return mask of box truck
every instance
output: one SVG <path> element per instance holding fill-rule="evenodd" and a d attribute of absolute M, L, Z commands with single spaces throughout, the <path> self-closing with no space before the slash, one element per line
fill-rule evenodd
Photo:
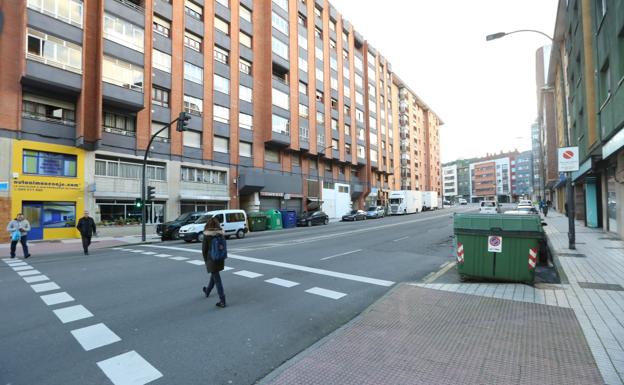
<path fill-rule="evenodd" d="M 439 201 L 438 197 L 437 192 L 433 191 L 425 191 L 421 193 L 423 197 L 422 200 L 422 211 L 433 210 L 437 210 L 439 207 Z"/>
<path fill-rule="evenodd" d="M 416 213 L 420 211 L 422 207 L 422 194 L 420 191 L 404 190 L 400 190 L 398 191 L 391 191 L 389 196 L 390 208 L 390 213 L 393 215 L 398 215 Z"/>

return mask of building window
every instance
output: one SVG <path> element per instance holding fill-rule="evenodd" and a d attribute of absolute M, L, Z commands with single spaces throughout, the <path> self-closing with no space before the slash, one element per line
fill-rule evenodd
<path fill-rule="evenodd" d="M 159 34 L 168 38 L 170 37 L 170 30 L 171 26 L 170 22 L 167 21 L 154 15 L 153 20 L 153 31 Z"/>
<path fill-rule="evenodd" d="M 196 148 L 201 148 L 202 140 L 202 134 L 199 132 L 187 130 L 183 132 L 183 145 L 187 147 Z"/>
<path fill-rule="evenodd" d="M 75 126 L 75 105 L 71 103 L 25 93 L 23 94 L 22 115 L 25 118 L 33 119 Z"/>
<path fill-rule="evenodd" d="M 32 29 L 28 27 L 27 46 L 26 58 L 34 60 L 66 70 L 77 73 L 82 73 L 82 48 L 74 44 Z"/>
<path fill-rule="evenodd" d="M 289 135 L 289 120 L 280 116 L 273 114 L 272 117 L 272 131 L 275 132 L 286 135 Z"/>
<path fill-rule="evenodd" d="M 222 5 L 227 8 L 229 8 L 229 0 L 216 0 L 216 2 Z"/>
<path fill-rule="evenodd" d="M 135 117 L 128 116 L 107 112 L 103 112 L 103 121 L 104 131 L 128 136 L 135 136 L 136 129 L 135 122 Z"/>
<path fill-rule="evenodd" d="M 302 95 L 307 95 L 308 90 L 308 86 L 307 83 L 303 82 L 304 81 L 299 81 L 299 88 L 298 86 L 299 93 L 304 94 Z"/>
<path fill-rule="evenodd" d="M 299 116 L 307 119 L 309 116 L 309 110 L 308 106 L 305 105 L 300 103 L 299 106 Z"/>
<path fill-rule="evenodd" d="M 270 162 L 279 163 L 280 161 L 280 155 L 279 151 L 267 148 L 265 148 L 265 161 Z"/>
<path fill-rule="evenodd" d="M 83 8 L 82 1 L 76 0 L 28 0 L 27 6 L 29 8 L 62 21 L 82 28 L 83 20 Z"/>
<path fill-rule="evenodd" d="M 211 184 L 219 184 L 223 185 L 227 183 L 227 176 L 225 171 L 202 169 L 186 167 L 182 166 L 181 171 L 180 180 L 186 182 L 206 183 Z"/>
<path fill-rule="evenodd" d="M 309 140 L 309 129 L 306 127 L 300 127 L 299 130 L 299 134 L 300 138 L 306 140 L 306 141 Z"/>
<path fill-rule="evenodd" d="M 350 106 L 345 104 L 344 105 L 344 112 L 345 118 L 350 117 L 351 113 L 350 110 Z"/>
<path fill-rule="evenodd" d="M 252 98 L 253 94 L 252 89 L 243 85 L 239 85 L 239 99 L 250 103 L 252 102 Z"/>
<path fill-rule="evenodd" d="M 307 51 L 308 49 L 308 44 L 307 37 L 304 35 L 300 33 L 299 35 L 298 33 L 298 45 L 302 48 Z"/>
<path fill-rule="evenodd" d="M 223 123 L 229 123 L 230 115 L 230 110 L 229 108 L 217 105 L 213 105 L 213 117 L 214 121 L 220 122 Z"/>
<path fill-rule="evenodd" d="M 169 107 L 169 90 L 157 87 L 153 87 L 152 90 L 152 104 L 167 108 Z"/>
<path fill-rule="evenodd" d="M 288 12 L 288 0 L 273 0 L 273 3 L 277 5 L 281 8 L 287 12 Z"/>
<path fill-rule="evenodd" d="M 95 164 L 95 175 L 100 176 L 117 177 L 131 179 L 140 179 L 142 166 L 140 163 L 135 163 L 118 160 L 120 159 L 114 160 L 96 159 Z M 147 165 L 146 170 L 146 176 L 148 179 L 155 180 L 166 181 L 166 171 L 164 166 L 154 165 Z"/>
<path fill-rule="evenodd" d="M 239 33 L 239 40 L 240 44 L 246 47 L 251 49 L 252 47 L 252 40 L 251 36 L 241 31 Z"/>
<path fill-rule="evenodd" d="M 337 132 L 338 128 L 338 121 L 335 119 L 331 119 L 331 128 L 332 130 L 336 130 Z"/>
<path fill-rule="evenodd" d="M 169 128 L 167 128 L 159 133 L 155 138 L 154 140 L 156 141 L 167 142 L 169 141 Z M 152 121 L 151 124 L 151 134 L 152 136 L 161 130 L 167 123 Z"/>
<path fill-rule="evenodd" d="M 347 143 L 345 143 L 345 153 L 346 155 L 350 155 L 351 153 L 351 145 Z"/>
<path fill-rule="evenodd" d="M 251 143 L 243 142 L 239 142 L 239 156 L 251 158 L 252 156 L 252 145 Z"/>
<path fill-rule="evenodd" d="M 332 139 L 332 149 L 334 150 L 338 150 L 338 147 L 339 143 L 337 139 Z"/>
<path fill-rule="evenodd" d="M 23 168 L 22 172 L 25 174 L 34 175 L 72 177 L 77 177 L 77 156 L 75 155 L 62 154 L 47 152 L 29 150 L 23 149 Z"/>
<path fill-rule="evenodd" d="M 600 71 L 599 78 L 599 91 L 600 97 L 599 102 L 602 106 L 606 102 L 610 95 L 611 88 L 610 71 L 609 62 L 608 60 L 603 66 Z"/>
<path fill-rule="evenodd" d="M 314 13 L 316 17 L 322 18 L 322 8 L 320 8 L 317 6 L 315 6 L 314 9 Z"/>
<path fill-rule="evenodd" d="M 320 125 L 324 124 L 324 117 L 325 117 L 323 112 L 317 111 L 316 114 L 316 120 L 317 124 L 321 124 Z"/>
<path fill-rule="evenodd" d="M 351 126 L 347 124 L 345 124 L 344 127 L 344 132 L 346 136 L 350 136 L 351 134 Z"/>
<path fill-rule="evenodd" d="M 316 90 L 316 101 L 320 103 L 324 103 L 324 93 L 322 91 Z"/>
<path fill-rule="evenodd" d="M 249 62 L 241 58 L 239 61 L 239 68 L 240 72 L 245 74 L 250 75 L 252 74 L 252 64 Z"/>
<path fill-rule="evenodd" d="M 201 21 L 203 18 L 203 9 L 201 6 L 194 3 L 188 0 L 185 0 L 184 7 L 185 5 L 185 14 Z"/>
<path fill-rule="evenodd" d="M 272 90 L 272 104 L 287 110 L 289 109 L 289 96 L 288 94 L 274 88 Z"/>
<path fill-rule="evenodd" d="M 227 78 L 214 74 L 214 91 L 217 91 L 225 94 L 229 94 L 230 90 L 230 82 Z"/>
<path fill-rule="evenodd" d="M 243 113 L 239 113 L 239 127 L 242 128 L 246 129 L 251 130 L 253 126 L 253 116 L 248 114 Z"/>
<path fill-rule="evenodd" d="M 287 36 L 288 36 L 289 32 L 288 27 L 289 29 L 288 21 L 283 18 L 274 12 L 272 12 L 272 27 L 281 32 Z"/>
<path fill-rule="evenodd" d="M 104 27 L 103 36 L 107 39 L 132 49 L 143 52 L 144 48 L 144 30 L 140 27 L 130 23 L 127 21 L 111 14 L 105 13 L 104 18 Z"/>
<path fill-rule="evenodd" d="M 112 57 L 104 56 L 103 63 L 102 80 L 108 83 L 114 84 L 122 87 L 138 91 L 143 91 L 143 77 L 144 75 L 142 67 Z"/>
<path fill-rule="evenodd" d="M 184 95 L 183 100 L 184 111 L 193 115 L 199 116 L 203 116 L 203 100 L 198 98 L 193 97 L 188 95 Z"/>
<path fill-rule="evenodd" d="M 215 136 L 213 142 L 213 149 L 215 152 L 224 153 L 228 153 L 229 151 L 229 140 L 230 139 L 221 137 Z"/>
<path fill-rule="evenodd" d="M 305 73 L 309 72 L 308 71 L 308 64 L 306 59 L 299 56 L 298 59 L 298 66 L 299 70 Z"/>
<path fill-rule="evenodd" d="M 152 67 L 168 73 L 172 72 L 171 71 L 171 57 L 169 54 L 153 49 L 152 54 Z"/>
<path fill-rule="evenodd" d="M 326 161 L 325 164 L 325 171 L 330 172 L 332 172 L 332 168 L 333 169 L 331 161 Z M 325 182 L 324 183 L 324 188 L 332 189 L 334 188 L 334 184 L 329 182 Z M 327 183 L 327 185 L 325 185 L 325 183 Z"/>
<path fill-rule="evenodd" d="M 356 121 L 360 123 L 364 123 L 364 113 L 360 109 L 356 109 Z"/>
<path fill-rule="evenodd" d="M 288 45 L 279 40 L 274 37 L 272 39 L 272 52 L 285 59 L 288 60 L 288 55 L 289 51 L 288 49 Z"/>
<path fill-rule="evenodd" d="M 250 24 L 252 21 L 252 11 L 241 5 L 239 9 L 239 14 L 241 19 L 248 21 Z"/>
<path fill-rule="evenodd" d="M 229 51 L 225 49 L 215 46 L 214 49 L 214 59 L 217 61 L 227 65 L 229 64 Z"/>
<path fill-rule="evenodd" d="M 323 47 L 317 45 L 315 48 L 315 58 L 320 61 L 323 61 L 324 57 Z"/>
<path fill-rule="evenodd" d="M 203 84 L 203 69 L 190 63 L 186 62 L 184 62 L 184 79 L 200 84 Z"/>
<path fill-rule="evenodd" d="M 185 30 L 184 41 L 184 45 L 189 48 L 198 52 L 202 52 L 202 38 L 190 32 L 186 31 Z"/>
<path fill-rule="evenodd" d="M 218 17 L 215 17 L 214 21 L 214 25 L 216 30 L 221 32 L 228 36 L 230 35 L 230 24 L 226 21 Z"/>
<path fill-rule="evenodd" d="M 298 13 L 298 19 L 297 17 L 298 24 L 302 26 L 307 28 L 307 17 L 304 15 L 300 13 Z"/>

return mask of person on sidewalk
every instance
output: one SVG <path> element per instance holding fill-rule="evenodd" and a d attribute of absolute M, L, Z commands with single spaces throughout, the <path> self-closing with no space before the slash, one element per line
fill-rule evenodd
<path fill-rule="evenodd" d="M 549 208 L 548 204 L 545 204 L 542 209 L 542 211 L 544 215 L 544 217 L 548 217 L 547 216 L 549 210 Z"/>
<path fill-rule="evenodd" d="M 226 303 L 223 286 L 219 272 L 224 270 L 224 261 L 214 262 L 210 254 L 210 251 L 213 238 L 219 235 L 224 236 L 224 233 L 217 218 L 213 217 L 207 221 L 204 230 L 204 238 L 202 244 L 202 253 L 207 271 L 210 275 L 210 280 L 208 285 L 201 288 L 207 298 L 216 284 L 216 286 L 220 301 L 215 305 L 222 308 L 226 307 Z"/>
<path fill-rule="evenodd" d="M 94 234 L 96 234 L 96 226 L 94 220 L 89 216 L 89 212 L 85 210 L 84 215 L 78 222 L 76 227 L 79 231 L 81 235 L 82 242 L 84 253 L 84 255 L 88 255 L 88 248 L 91 243 L 91 239 Z"/>
<path fill-rule="evenodd" d="M 7 230 L 11 234 L 10 257 L 15 259 L 16 246 L 19 241 L 22 246 L 24 257 L 25 259 L 31 256 L 28 249 L 27 242 L 27 237 L 28 233 L 31 229 L 30 223 L 24 216 L 22 213 L 18 213 L 17 218 L 8 223 Z"/>

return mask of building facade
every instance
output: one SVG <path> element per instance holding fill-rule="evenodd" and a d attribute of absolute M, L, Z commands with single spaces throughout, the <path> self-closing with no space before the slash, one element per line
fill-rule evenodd
<path fill-rule="evenodd" d="M 458 185 L 457 164 L 451 164 L 449 165 L 443 165 L 442 169 L 443 181 L 443 195 L 444 199 L 450 202 L 454 202 L 460 198 L 458 190 Z"/>
<path fill-rule="evenodd" d="M 85 208 L 104 223 L 137 223 L 141 211 L 133 204 L 140 195 L 141 161 L 151 137 L 184 111 L 192 115 L 185 133 L 169 127 L 160 132 L 151 146 L 147 172 L 148 184 L 156 188 L 156 200 L 147 203 L 149 222 L 161 222 L 188 211 L 240 207 L 250 211 L 283 208 L 300 211 L 322 208 L 335 218 L 349 207 L 362 207 L 367 200 L 383 204 L 387 191 L 402 188 L 402 171 L 411 178 L 409 188 L 441 190 L 439 158 L 439 118 L 392 71 L 391 64 L 326 1 L 184 0 L 32 0 L 0 3 L 4 24 L 0 32 L 0 94 L 4 103 L 0 115 L 0 160 L 4 166 L 0 171 L 0 218 L 4 223 L 21 210 L 38 225 L 34 238 L 77 236 L 71 222 Z M 401 90 L 413 95 L 409 114 L 420 119 L 414 144 L 422 147 L 410 149 L 414 157 L 402 167 L 399 120 Z"/>

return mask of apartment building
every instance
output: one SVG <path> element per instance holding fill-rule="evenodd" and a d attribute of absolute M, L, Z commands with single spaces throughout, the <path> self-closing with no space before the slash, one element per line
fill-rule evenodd
<path fill-rule="evenodd" d="M 126 222 L 139 219 L 141 210 L 133 204 L 140 195 L 141 161 L 151 136 L 184 111 L 192 115 L 187 131 L 181 133 L 170 127 L 160 133 L 152 144 L 147 169 L 148 184 L 156 188 L 156 200 L 147 203 L 149 222 L 161 222 L 188 211 L 240 207 L 249 211 L 284 208 L 300 211 L 322 208 L 333 217 L 370 202 L 382 205 L 389 190 L 400 189 L 404 180 L 398 169 L 410 178 L 409 188 L 440 190 L 439 143 L 439 117 L 411 91 L 411 112 L 420 118 L 412 161 L 401 164 L 399 116 L 400 93 L 408 87 L 394 74 L 390 63 L 325 0 L 277 0 L 262 2 L 247 0 L 30 0 L 0 4 L 5 23 L 0 31 L 0 92 L 4 107 L 0 112 L 0 161 L 7 166 L 0 169 L 0 221 L 6 221 L 21 210 L 36 224 L 32 239 L 78 236 L 71 224 L 83 209 L 89 209 L 100 222 Z"/>
<path fill-rule="evenodd" d="M 532 197 L 533 191 L 533 154 L 531 150 L 519 154 L 512 163 L 512 187 L 511 185 L 512 195 L 528 197 Z"/>
<path fill-rule="evenodd" d="M 514 188 L 515 184 L 511 182 L 517 179 L 516 159 L 520 153 L 515 151 L 505 154 L 501 153 L 497 155 L 492 155 L 488 154 L 485 158 L 478 159 L 469 164 L 470 180 L 470 200 L 473 202 L 478 202 L 482 200 L 496 200 L 500 202 L 511 202 L 519 195 Z"/>
<path fill-rule="evenodd" d="M 443 185 L 443 195 L 444 199 L 451 202 L 455 201 L 458 196 L 458 185 L 457 164 L 452 164 L 448 165 L 442 165 Z"/>

